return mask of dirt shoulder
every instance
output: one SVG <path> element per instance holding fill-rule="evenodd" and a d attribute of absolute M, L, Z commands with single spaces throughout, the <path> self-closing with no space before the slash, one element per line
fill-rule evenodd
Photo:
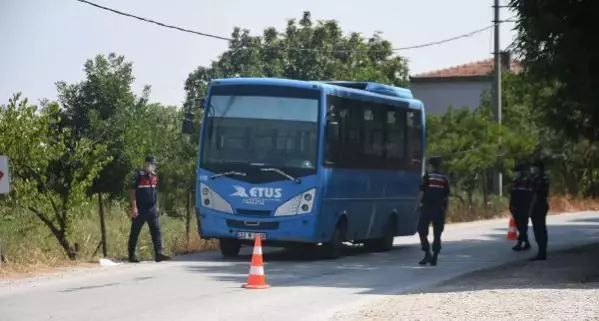
<path fill-rule="evenodd" d="M 375 304 L 364 307 L 357 312 L 350 315 L 337 315 L 333 320 L 357 321 L 376 320 L 553 320 L 599 320 L 599 243 L 560 252 L 552 253 L 547 262 L 519 262 L 472 273 L 446 282 L 432 288 L 405 294 L 385 297 Z"/>

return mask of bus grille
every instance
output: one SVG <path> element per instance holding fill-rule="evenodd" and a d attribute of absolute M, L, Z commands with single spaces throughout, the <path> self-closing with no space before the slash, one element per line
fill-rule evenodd
<path fill-rule="evenodd" d="M 244 229 L 249 229 L 270 230 L 274 230 L 278 229 L 279 225 L 279 222 L 260 222 L 244 221 L 240 221 L 228 219 L 225 221 L 227 222 L 227 226 L 231 228 Z"/>
<path fill-rule="evenodd" d="M 269 216 L 271 215 L 271 211 L 269 210 L 257 210 L 245 209 L 237 208 L 236 210 L 237 214 L 243 215 L 260 216 Z"/>

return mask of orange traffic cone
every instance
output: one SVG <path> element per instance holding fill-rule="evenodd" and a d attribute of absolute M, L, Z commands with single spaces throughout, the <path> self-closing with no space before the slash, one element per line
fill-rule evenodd
<path fill-rule="evenodd" d="M 507 240 L 517 240 L 518 238 L 518 233 L 516 224 L 514 218 L 510 218 L 509 223 L 507 236 Z"/>
<path fill-rule="evenodd" d="M 271 287 L 266 284 L 263 261 L 262 252 L 261 239 L 259 235 L 256 235 L 255 241 L 249 274 L 247 284 L 243 285 L 244 288 L 249 289 L 266 289 Z"/>

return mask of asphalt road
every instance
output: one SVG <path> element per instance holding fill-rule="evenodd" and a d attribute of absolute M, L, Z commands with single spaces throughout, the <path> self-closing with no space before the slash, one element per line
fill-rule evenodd
<path fill-rule="evenodd" d="M 381 295 L 399 293 L 433 285 L 473 271 L 527 258 L 534 253 L 513 253 L 510 249 L 513 243 L 505 240 L 507 220 L 498 220 L 447 226 L 444 236 L 444 247 L 437 267 L 420 267 L 416 263 L 421 257 L 416 236 L 396 238 L 396 249 L 387 253 L 364 253 L 359 249 L 348 249 L 348 257 L 332 261 L 298 257 L 282 251 L 265 253 L 265 269 L 268 283 L 273 287 L 266 290 L 247 290 L 240 287 L 247 279 L 251 249 L 247 249 L 240 259 L 225 261 L 216 253 L 182 256 L 173 261 L 160 263 L 127 264 L 111 267 L 84 270 L 42 278 L 0 282 L 0 321 L 43 320 L 78 321 L 111 320 L 167 321 L 204 320 L 326 320 L 339 311 L 351 311 L 376 299 Z M 555 250 L 569 248 L 599 241 L 599 212 L 588 212 L 549 217 L 550 248 Z M 551 264 L 551 255 L 548 261 L 534 264 Z"/>

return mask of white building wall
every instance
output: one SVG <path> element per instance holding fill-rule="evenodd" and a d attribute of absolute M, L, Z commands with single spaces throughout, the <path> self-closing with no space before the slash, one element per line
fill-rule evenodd
<path fill-rule="evenodd" d="M 427 114 L 439 115 L 444 113 L 451 104 L 456 108 L 467 106 L 473 109 L 478 108 L 480 104 L 481 96 L 485 90 L 491 88 L 491 82 L 483 80 L 467 81 L 434 81 L 412 82 L 409 87 L 412 90 L 414 97 L 422 101 L 424 105 Z"/>

